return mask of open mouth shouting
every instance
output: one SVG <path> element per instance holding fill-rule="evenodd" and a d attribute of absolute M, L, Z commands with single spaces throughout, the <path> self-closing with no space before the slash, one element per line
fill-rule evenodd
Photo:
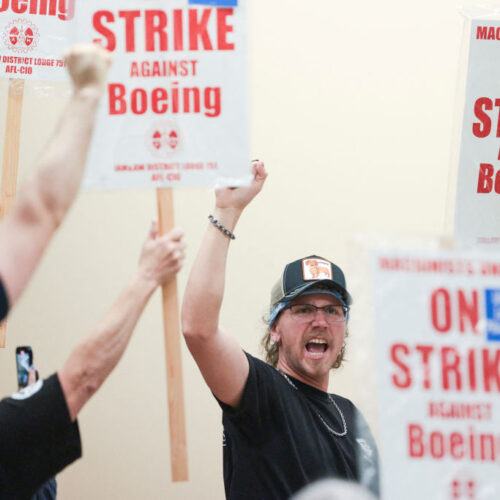
<path fill-rule="evenodd" d="M 310 359 L 321 359 L 327 356 L 327 353 L 329 346 L 328 342 L 325 339 L 316 337 L 309 340 L 305 345 L 306 357 Z"/>

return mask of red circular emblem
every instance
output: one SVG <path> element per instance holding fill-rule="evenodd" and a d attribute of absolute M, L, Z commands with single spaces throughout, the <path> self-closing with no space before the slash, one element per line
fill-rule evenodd
<path fill-rule="evenodd" d="M 15 52 L 24 53 L 31 51 L 38 45 L 39 37 L 39 31 L 35 24 L 25 19 L 16 19 L 8 24 L 2 34 L 3 41 L 7 48 Z"/>

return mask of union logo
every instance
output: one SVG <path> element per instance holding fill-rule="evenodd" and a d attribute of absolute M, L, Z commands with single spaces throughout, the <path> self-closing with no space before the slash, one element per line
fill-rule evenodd
<path fill-rule="evenodd" d="M 34 49 L 38 45 L 39 37 L 39 32 L 37 26 L 25 19 L 16 19 L 7 25 L 2 34 L 3 41 L 7 48 L 15 52 L 22 53 L 26 53 Z"/>
<path fill-rule="evenodd" d="M 174 123 L 170 122 L 161 122 L 153 125 L 149 132 L 146 140 L 148 148 L 153 154 L 154 156 L 161 157 L 168 156 L 173 153 L 178 151 L 181 145 L 179 128 Z"/>

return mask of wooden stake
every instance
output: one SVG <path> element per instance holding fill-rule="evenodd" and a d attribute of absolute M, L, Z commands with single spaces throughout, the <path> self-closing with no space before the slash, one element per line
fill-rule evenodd
<path fill-rule="evenodd" d="M 9 84 L 7 113 L 6 120 L 6 128 L 4 144 L 4 151 L 2 171 L 2 179 L 0 199 L 0 220 L 4 218 L 10 210 L 14 202 L 16 193 L 19 158 L 20 133 L 22 108 L 24 88 L 24 80 L 14 79 L 10 79 Z M 6 320 L 0 324 L 0 348 L 5 348 L 6 344 Z"/>
<path fill-rule="evenodd" d="M 174 482 L 188 480 L 187 448 L 186 441 L 185 418 L 180 335 L 178 311 L 177 282 L 176 278 L 162 288 L 163 317 L 166 358 L 168 403 L 169 415 L 172 478 Z M 174 227 L 173 190 L 165 188 L 157 190 L 159 222 L 159 234 L 164 235 Z"/>

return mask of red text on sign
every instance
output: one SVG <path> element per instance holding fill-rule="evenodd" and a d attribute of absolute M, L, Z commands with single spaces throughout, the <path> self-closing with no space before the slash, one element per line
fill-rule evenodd
<path fill-rule="evenodd" d="M 493 107 L 500 108 L 500 99 L 493 100 L 487 97 L 482 97 L 477 99 L 474 105 L 474 114 L 479 121 L 473 123 L 472 129 L 475 136 L 479 138 L 484 138 L 490 135 L 492 128 L 492 118 L 488 112 L 493 110 Z M 500 138 L 500 116 L 497 108 L 495 117 L 496 125 L 495 136 Z"/>
<path fill-rule="evenodd" d="M 0 0 L 0 12 L 4 12 L 9 10 L 16 14 L 26 14 L 46 16 L 56 16 L 62 20 L 68 20 L 74 18 L 74 0 Z"/>
<path fill-rule="evenodd" d="M 93 27 L 103 38 L 93 40 L 100 43 L 108 50 L 113 51 L 117 48 L 117 40 L 125 40 L 124 52 L 134 52 L 138 51 L 137 35 L 140 31 L 144 32 L 143 47 L 146 52 L 187 51 L 210 51 L 214 50 L 225 51 L 235 49 L 235 44 L 228 40 L 228 36 L 234 29 L 230 22 L 230 17 L 233 13 L 233 9 L 218 8 L 214 9 L 207 9 L 175 9 L 170 13 L 160 10 L 121 10 L 115 13 L 109 10 L 101 10 L 94 13 L 93 20 Z M 142 24 L 142 31 L 138 29 L 138 23 Z"/>
<path fill-rule="evenodd" d="M 468 432 L 461 432 L 457 431 L 447 434 L 439 430 L 428 432 L 420 425 L 415 423 L 408 424 L 408 452 L 410 457 L 415 458 L 424 458 L 426 457 L 436 459 L 451 458 L 455 460 L 487 461 L 492 462 L 500 460 L 500 435 L 496 435 L 491 433 L 477 433 L 473 427 L 469 427 Z"/>
<path fill-rule="evenodd" d="M 477 193 L 491 193 L 494 188 L 495 193 L 500 194 L 500 170 L 495 173 L 493 165 L 486 163 L 481 163 L 479 170 L 477 186 Z"/>
<path fill-rule="evenodd" d="M 221 87 L 207 87 L 203 89 L 197 87 L 179 88 L 177 82 L 172 82 L 172 88 L 168 90 L 162 87 L 157 87 L 150 91 L 140 88 L 129 90 L 124 84 L 112 83 L 108 85 L 109 115 L 122 115 L 129 111 L 134 114 L 140 115 L 150 111 L 155 114 L 203 113 L 206 117 L 217 117 L 221 111 Z"/>
<path fill-rule="evenodd" d="M 469 295 L 463 290 L 459 289 L 452 293 L 443 287 L 432 292 L 430 304 L 431 322 L 434 329 L 441 333 L 449 332 L 458 322 L 458 329 L 462 334 L 468 330 L 477 335 L 477 324 L 479 320 L 479 315 L 478 294 L 477 290 L 472 290 Z"/>
<path fill-rule="evenodd" d="M 472 392 L 482 389 L 486 392 L 500 393 L 500 349 L 490 349 L 486 348 L 478 349 L 473 348 L 465 349 L 454 346 L 437 346 L 426 344 L 417 344 L 413 346 L 403 343 L 396 343 L 391 346 L 389 355 L 396 371 L 391 376 L 391 381 L 396 388 L 407 389 L 417 384 L 424 390 L 440 389 L 446 391 L 463 391 L 467 389 Z"/>
<path fill-rule="evenodd" d="M 500 40 L 500 27 L 488 26 L 477 26 L 476 39 L 489 40 Z"/>

